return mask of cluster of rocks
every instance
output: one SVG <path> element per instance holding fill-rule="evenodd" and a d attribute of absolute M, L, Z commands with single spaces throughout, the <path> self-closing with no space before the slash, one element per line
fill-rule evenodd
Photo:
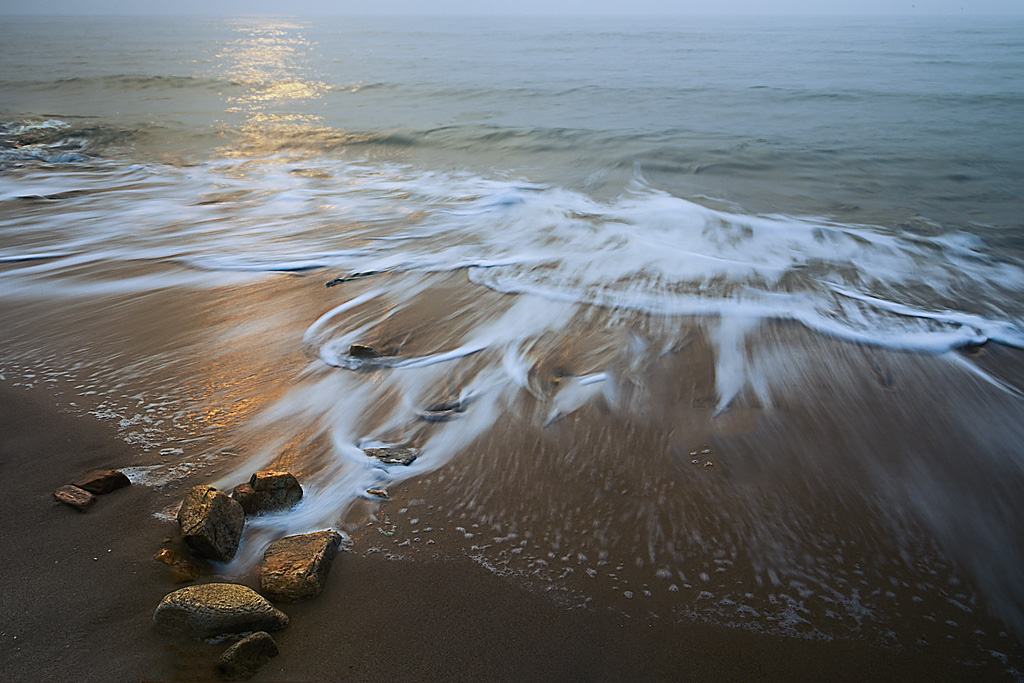
<path fill-rule="evenodd" d="M 125 474 L 117 470 L 90 470 L 71 483 L 60 487 L 53 492 L 54 499 L 79 511 L 84 512 L 95 503 L 96 496 L 103 495 L 130 485 L 130 481 Z"/>
<path fill-rule="evenodd" d="M 185 587 L 164 596 L 153 616 L 155 627 L 167 635 L 213 640 L 237 640 L 221 657 L 218 668 L 226 678 L 238 680 L 249 678 L 264 664 L 279 653 L 277 645 L 269 633 L 287 627 L 288 617 L 268 601 L 296 601 L 314 597 L 322 591 L 331 565 L 341 544 L 341 536 L 336 531 L 327 530 L 281 538 L 269 545 L 258 568 L 259 592 L 243 585 L 230 583 L 210 583 Z M 230 496 L 210 486 L 195 486 L 185 495 L 177 517 L 183 540 L 194 556 L 218 562 L 228 562 L 235 556 L 247 517 L 292 508 L 301 501 L 303 493 L 297 478 L 289 472 L 261 471 L 254 473 L 248 482 L 235 487 Z M 176 581 L 194 581 L 201 572 L 195 565 L 169 548 L 158 552 L 156 559 L 170 566 Z"/>

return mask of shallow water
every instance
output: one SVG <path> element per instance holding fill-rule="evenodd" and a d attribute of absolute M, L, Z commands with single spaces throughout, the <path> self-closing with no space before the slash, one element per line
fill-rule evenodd
<path fill-rule="evenodd" d="M 141 450 L 131 476 L 159 488 L 206 480 L 228 488 L 263 466 L 289 467 L 303 478 L 307 497 L 292 512 L 253 520 L 230 574 L 247 570 L 274 536 L 332 526 L 349 531 L 359 551 L 460 553 L 564 595 L 570 603 L 604 605 L 805 637 L 863 637 L 885 644 L 954 646 L 965 661 L 1005 656 L 1024 628 L 1021 425 L 1024 267 L 1020 247 L 1024 25 L 1019 22 L 695 22 L 567 25 L 244 19 L 203 21 L 15 19 L 0 28 L 0 269 L 3 378 L 22 384 L 49 384 L 75 407 L 116 420 Z M 410 444 L 423 450 L 411 466 L 380 466 L 361 447 Z M 355 342 L 382 352 L 374 361 L 349 355 Z M 382 486 L 394 499 L 383 504 L 365 491 Z M 442 420 L 430 407 L 457 404 Z"/>

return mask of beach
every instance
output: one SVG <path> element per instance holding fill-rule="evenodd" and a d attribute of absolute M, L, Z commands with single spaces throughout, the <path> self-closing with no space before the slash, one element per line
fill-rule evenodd
<path fill-rule="evenodd" d="M 977 18 L 566 21 L 394 20 L 379 18 L 16 18 L 0 24 L 0 386 L 3 459 L 4 651 L 10 677 L 206 681 L 226 645 L 166 638 L 151 624 L 156 604 L 179 585 L 153 556 L 167 548 L 187 556 L 174 516 L 188 489 L 203 484 L 228 492 L 260 470 L 288 470 L 302 483 L 303 499 L 291 509 L 247 517 L 237 553 L 224 563 L 200 561 L 200 581 L 253 585 L 266 548 L 281 537 L 333 529 L 344 539 L 322 595 L 280 606 L 293 622 L 274 636 L 281 650 L 255 680 L 819 680 L 1019 680 L 1024 632 L 1024 353 L 1024 234 L 1020 225 L 1024 146 L 1018 127 L 1024 87 L 1018 68 L 1024 22 Z M 51 492 L 92 468 L 120 469 L 132 486 L 101 496 L 84 515 L 55 501 Z M 372 454 L 393 447 L 416 457 L 386 463 Z"/>
<path fill-rule="evenodd" d="M 355 680 L 750 680 L 1014 680 L 1002 666 L 973 667 L 947 659 L 948 649 L 879 647 L 854 639 L 828 642 L 770 636 L 708 624 L 652 618 L 639 611 L 571 607 L 556 595 L 497 576 L 459 554 L 402 558 L 348 551 L 340 553 L 323 594 L 308 602 L 280 605 L 293 620 L 286 630 L 275 635 L 282 652 L 253 679 L 271 681 Z M 175 498 L 138 485 L 103 496 L 86 514 L 55 503 L 49 492 L 83 469 L 115 466 L 136 456 L 109 425 L 62 410 L 51 395 L 3 384 L 3 513 L 5 524 L 2 546 L 6 566 L 3 591 L 5 676 L 17 681 L 35 677 L 72 677 L 78 680 L 198 681 L 219 680 L 212 666 L 225 646 L 169 639 L 152 628 L 152 612 L 162 596 L 175 588 L 167 568 L 152 557 L 177 531 L 173 523 L 153 518 L 151 510 Z"/>

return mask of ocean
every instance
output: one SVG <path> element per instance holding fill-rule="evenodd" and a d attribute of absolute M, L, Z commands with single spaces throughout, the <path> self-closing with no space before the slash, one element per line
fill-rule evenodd
<path fill-rule="evenodd" d="M 140 455 L 125 466 L 133 480 L 168 494 L 152 513 L 170 515 L 184 485 L 208 482 L 227 489 L 262 467 L 289 468 L 303 479 L 307 497 L 294 511 L 253 519 L 228 576 L 247 572 L 273 537 L 329 527 L 345 530 L 353 552 L 387 552 L 398 560 L 456 553 L 578 606 L 607 607 L 807 638 L 862 638 L 882 645 L 956 647 L 962 661 L 1005 660 L 1024 632 L 1024 191 L 1024 20 L 990 18 L 786 19 L 234 18 L 3 18 L 0 36 L 0 376 L 14 384 L 45 387 L 70 409 L 114 420 Z M 421 448 L 412 465 L 382 465 L 361 450 L 386 445 Z M 352 344 L 370 345 L 378 357 L 350 353 Z"/>

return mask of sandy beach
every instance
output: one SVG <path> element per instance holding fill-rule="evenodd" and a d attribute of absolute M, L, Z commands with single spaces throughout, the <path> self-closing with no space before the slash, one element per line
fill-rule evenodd
<path fill-rule="evenodd" d="M 282 651 L 255 678 L 264 681 L 752 681 L 1024 681 L 1024 233 L 1021 228 L 1020 62 L 1024 21 L 952 18 L 711 20 L 340 17 L 10 17 L 0 24 L 0 608 L 0 680 L 214 681 L 213 665 L 227 645 L 162 637 L 151 623 L 158 602 L 177 587 L 157 552 L 185 552 L 174 518 L 181 499 L 200 483 L 228 492 L 262 469 L 287 470 L 303 484 L 295 507 L 247 517 L 237 553 L 201 566 L 200 582 L 258 584 L 255 572 L 269 544 L 290 535 L 336 530 L 345 540 L 321 596 L 281 607 L 292 623 L 274 636 Z M 51 492 L 92 468 L 119 468 L 133 482 L 80 513 L 55 501 Z M 382 447 L 416 454 L 397 463 L 373 456 Z"/>
<path fill-rule="evenodd" d="M 323 594 L 308 602 L 280 605 L 293 620 L 287 629 L 275 635 L 282 652 L 255 677 L 260 681 L 374 680 L 559 681 L 745 681 L 869 680 L 916 681 L 1013 680 L 1001 666 L 970 667 L 951 661 L 937 648 L 879 648 L 855 638 L 824 641 L 775 637 L 708 624 L 652 618 L 608 608 L 572 608 L 556 595 L 529 589 L 456 555 L 443 559 L 421 556 L 390 560 L 387 553 L 349 552 L 340 553 Z M 152 513 L 180 494 L 136 485 L 104 496 L 84 515 L 53 501 L 51 491 L 84 469 L 129 463 L 135 454 L 110 425 L 66 411 L 43 390 L 31 390 L 0 384 L 0 446 L 3 464 L 2 513 L 5 522 L 0 547 L 5 566 L 0 607 L 6 616 L 2 634 L 6 680 L 217 681 L 212 666 L 226 645 L 173 641 L 155 632 L 150 619 L 159 598 L 175 588 L 167 568 L 151 558 L 176 533 L 175 524 L 155 518 Z M 397 490 L 387 505 L 400 506 L 404 496 Z M 368 542 L 356 535 L 356 549 Z M 200 581 L 217 578 L 209 572 Z"/>

